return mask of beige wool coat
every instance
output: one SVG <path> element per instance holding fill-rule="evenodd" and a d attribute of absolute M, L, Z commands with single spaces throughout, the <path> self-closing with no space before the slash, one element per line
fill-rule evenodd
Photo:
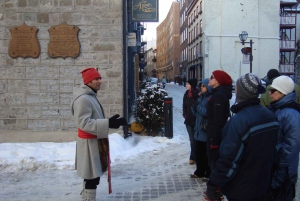
<path fill-rule="evenodd" d="M 103 173 L 101 165 L 99 149 L 98 144 L 98 139 L 108 138 L 109 127 L 109 123 L 105 116 L 102 106 L 97 98 L 97 94 L 89 87 L 83 84 L 78 88 L 74 89 L 74 99 L 71 105 L 71 111 L 73 116 L 74 116 L 77 127 L 84 131 L 97 136 L 97 138 L 91 139 L 84 139 L 77 137 L 76 149 L 75 164 L 75 168 L 79 177 L 83 179 L 91 179 L 101 177 Z"/>

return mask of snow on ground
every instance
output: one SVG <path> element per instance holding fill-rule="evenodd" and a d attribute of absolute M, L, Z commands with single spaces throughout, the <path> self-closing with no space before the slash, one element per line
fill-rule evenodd
<path fill-rule="evenodd" d="M 79 200 L 79 193 L 82 188 L 82 181 L 76 174 L 74 169 L 75 149 L 76 142 L 57 143 L 43 142 L 37 143 L 4 143 L 0 144 L 0 200 L 8 201 L 31 200 Z M 172 83 L 168 83 L 166 87 L 169 96 L 173 98 L 173 138 L 140 136 L 133 133 L 133 136 L 125 139 L 117 133 L 112 134 L 109 136 L 111 152 L 112 180 L 113 192 L 124 192 L 124 189 L 132 190 L 140 187 L 144 185 L 150 185 L 148 180 L 142 178 L 148 174 L 158 172 L 168 172 L 180 164 L 188 163 L 189 155 L 189 142 L 188 137 L 182 116 L 182 98 L 186 88 Z M 107 189 L 106 174 L 101 179 L 98 189 L 100 195 L 107 195 Z M 184 172 L 187 176 L 193 172 L 194 166 L 188 167 L 190 172 Z M 234 93 L 230 103 L 233 104 L 235 99 Z M 135 182 L 129 183 L 127 179 L 131 178 Z M 170 198 L 170 200 L 179 200 L 178 197 Z M 296 191 L 299 192 L 299 186 Z M 168 175 L 172 174 L 172 170 Z"/>

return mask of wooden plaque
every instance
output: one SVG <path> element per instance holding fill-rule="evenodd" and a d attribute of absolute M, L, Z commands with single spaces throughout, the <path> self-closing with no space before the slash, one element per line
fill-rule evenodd
<path fill-rule="evenodd" d="M 80 48 L 80 44 L 78 38 L 78 33 L 80 29 L 79 28 L 75 26 L 68 25 L 65 23 L 63 23 L 57 26 L 54 26 L 48 29 L 48 30 L 50 34 L 50 41 L 48 47 L 48 53 L 50 57 L 54 58 L 61 57 L 65 59 L 66 57 L 70 57 L 75 58 L 79 55 Z"/>
<path fill-rule="evenodd" d="M 11 35 L 11 39 L 9 45 L 8 52 L 10 57 L 14 58 L 21 57 L 25 58 L 29 57 L 36 58 L 39 56 L 40 52 L 40 48 L 39 43 L 37 39 L 37 34 L 38 30 L 37 28 L 32 26 L 27 26 L 24 22 L 23 24 L 17 27 L 10 29 Z"/>

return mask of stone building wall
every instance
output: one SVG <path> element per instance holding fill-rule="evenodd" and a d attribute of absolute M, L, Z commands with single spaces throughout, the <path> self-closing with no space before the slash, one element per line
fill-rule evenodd
<path fill-rule="evenodd" d="M 107 117 L 117 113 L 122 114 L 123 101 L 122 92 L 122 72 L 122 1 L 118 0 L 7 0 L 0 3 L 0 126 L 0 130 L 50 131 L 76 130 L 70 110 L 70 106 L 73 96 L 73 88 L 79 86 L 82 82 L 80 71 L 87 67 L 97 67 L 102 77 L 102 84 L 98 96 Z M 64 22 L 69 25 L 77 26 L 80 30 L 78 36 L 81 47 L 79 56 L 75 58 L 51 58 L 48 54 L 48 44 L 50 40 L 48 29 Z M 8 53 L 8 48 L 11 37 L 10 29 L 24 23 L 29 26 L 35 26 L 38 30 L 37 37 L 41 51 L 38 58 L 11 58 Z"/>

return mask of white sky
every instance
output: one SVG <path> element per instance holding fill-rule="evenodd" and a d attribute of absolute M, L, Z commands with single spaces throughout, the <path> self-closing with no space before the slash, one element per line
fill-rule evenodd
<path fill-rule="evenodd" d="M 146 23 L 145 21 L 144 26 L 148 29 L 146 30 L 145 30 L 144 34 L 142 37 L 143 41 L 151 41 L 152 39 L 156 39 L 156 28 L 166 17 L 169 11 L 172 4 L 172 2 L 177 2 L 173 0 L 159 0 L 159 22 L 157 23 L 151 22 Z"/>

